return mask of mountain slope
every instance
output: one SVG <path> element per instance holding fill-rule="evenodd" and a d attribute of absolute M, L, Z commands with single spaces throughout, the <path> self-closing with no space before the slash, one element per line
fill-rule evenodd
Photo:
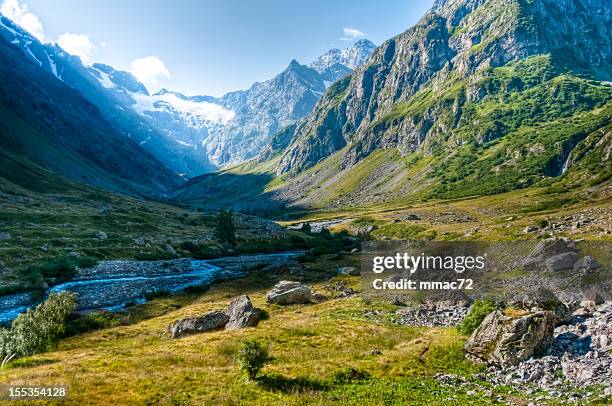
<path fill-rule="evenodd" d="M 608 81 L 612 76 L 611 5 L 603 0 L 512 0 L 450 0 L 440 2 L 414 27 L 382 44 L 363 65 L 328 89 L 311 114 L 273 138 L 273 143 L 258 171 L 274 179 L 260 189 L 261 196 L 253 199 L 253 206 L 283 202 L 302 207 L 336 207 L 396 201 L 409 198 L 451 198 L 499 193 L 513 189 L 559 182 L 581 187 L 609 182 L 610 132 L 612 89 Z M 199 184 L 192 182 L 177 196 L 195 196 L 198 188 L 206 191 L 214 179 L 205 179 Z"/>
<path fill-rule="evenodd" d="M 59 175 L 80 182 L 102 187 L 108 190 L 131 193 L 157 194 L 166 193 L 180 184 L 180 179 L 162 166 L 156 159 L 131 140 L 120 135 L 101 115 L 98 109 L 90 103 L 78 92 L 65 84 L 55 75 L 42 68 L 43 60 L 49 69 L 54 70 L 55 66 L 50 58 L 44 60 L 39 53 L 38 59 L 32 50 L 41 44 L 32 42 L 24 44 L 27 56 L 15 37 L 10 43 L 3 34 L 0 38 L 0 55 L 3 61 L 11 61 L 0 65 L 0 147 L 5 153 L 22 155 Z M 0 17 L 4 32 L 11 30 L 20 35 L 19 29 L 3 17 Z"/>

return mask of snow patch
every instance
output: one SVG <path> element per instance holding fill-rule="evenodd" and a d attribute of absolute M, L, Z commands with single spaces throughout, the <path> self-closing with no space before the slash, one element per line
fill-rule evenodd
<path fill-rule="evenodd" d="M 147 112 L 166 112 L 170 114 L 177 113 L 187 122 L 192 122 L 192 126 L 199 127 L 202 120 L 214 123 L 218 123 L 225 124 L 235 116 L 234 112 L 216 104 L 204 101 L 200 102 L 196 102 L 182 99 L 173 94 L 169 93 L 159 95 L 149 96 L 138 93 L 129 93 L 136 103 L 132 106 L 139 114 L 143 115 L 150 116 Z"/>

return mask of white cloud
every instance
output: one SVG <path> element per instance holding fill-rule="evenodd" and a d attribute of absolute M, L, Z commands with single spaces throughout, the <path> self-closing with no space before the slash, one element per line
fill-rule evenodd
<path fill-rule="evenodd" d="M 355 28 L 345 27 L 343 30 L 344 36 L 340 38 L 341 40 L 346 41 L 351 41 L 356 39 L 359 38 L 365 37 L 365 34 L 361 31 L 360 30 Z"/>
<path fill-rule="evenodd" d="M 64 33 L 58 38 L 57 42 L 59 46 L 69 53 L 80 57 L 82 62 L 86 65 L 90 65 L 92 62 L 92 52 L 95 47 L 87 35 L 83 34 Z"/>
<path fill-rule="evenodd" d="M 161 78 L 170 78 L 170 74 L 162 60 L 156 56 L 147 56 L 145 57 L 136 59 L 131 62 L 130 71 L 137 79 L 148 87 L 150 86 L 155 87 Z"/>
<path fill-rule="evenodd" d="M 0 7 L 0 13 L 12 21 L 26 30 L 35 37 L 42 42 L 45 38 L 42 24 L 37 16 L 29 11 L 29 7 L 25 4 L 20 4 L 18 0 L 4 0 Z"/>
<path fill-rule="evenodd" d="M 104 41 L 102 41 L 101 43 L 100 41 L 100 46 L 105 47 L 107 47 L 108 44 Z"/>

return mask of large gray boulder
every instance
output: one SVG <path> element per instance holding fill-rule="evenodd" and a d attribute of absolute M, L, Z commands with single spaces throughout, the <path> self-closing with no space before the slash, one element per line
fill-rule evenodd
<path fill-rule="evenodd" d="M 555 255 L 546 259 L 544 263 L 547 270 L 552 271 L 557 271 L 569 269 L 572 269 L 579 258 L 579 255 L 575 252 L 567 252 Z"/>
<path fill-rule="evenodd" d="M 312 293 L 309 287 L 298 282 L 290 281 L 281 281 L 276 284 L 272 290 L 267 293 L 266 298 L 269 303 L 282 304 L 280 305 L 299 304 L 304 304 L 312 301 Z"/>
<path fill-rule="evenodd" d="M 228 315 L 220 311 L 214 311 L 199 317 L 181 319 L 173 323 L 169 328 L 172 338 L 180 338 L 189 335 L 220 329 L 224 327 L 228 322 L 230 318 Z"/>
<path fill-rule="evenodd" d="M 226 330 L 238 329 L 257 326 L 261 318 L 261 311 L 253 306 L 250 299 L 247 295 L 242 295 L 232 300 L 226 313 L 229 318 L 229 320 L 225 326 Z"/>
<path fill-rule="evenodd" d="M 496 311 L 488 315 L 474 332 L 465 344 L 466 356 L 475 361 L 498 367 L 504 368 L 517 365 L 535 355 L 543 354 L 552 343 L 556 318 L 553 312 L 545 310 L 527 313 L 516 312 L 513 316 L 500 311 Z"/>

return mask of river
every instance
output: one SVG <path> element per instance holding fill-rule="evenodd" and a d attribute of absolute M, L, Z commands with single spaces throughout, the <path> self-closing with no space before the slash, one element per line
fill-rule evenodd
<path fill-rule="evenodd" d="M 178 293 L 191 286 L 208 286 L 219 280 L 235 279 L 246 276 L 249 271 L 277 263 L 287 262 L 301 253 L 297 252 L 284 252 L 286 253 L 245 255 L 207 260 L 182 259 L 155 261 L 131 261 L 125 260 L 103 261 L 91 268 L 79 269 L 75 278 L 68 282 L 53 286 L 45 293 L 67 291 L 77 292 L 77 310 L 83 311 L 103 309 L 113 311 L 121 310 L 126 304 L 145 303 L 145 292 L 163 290 L 172 293 Z M 10 295 L 0 296 L 0 323 L 8 323 L 33 304 L 33 293 L 26 292 Z"/>

